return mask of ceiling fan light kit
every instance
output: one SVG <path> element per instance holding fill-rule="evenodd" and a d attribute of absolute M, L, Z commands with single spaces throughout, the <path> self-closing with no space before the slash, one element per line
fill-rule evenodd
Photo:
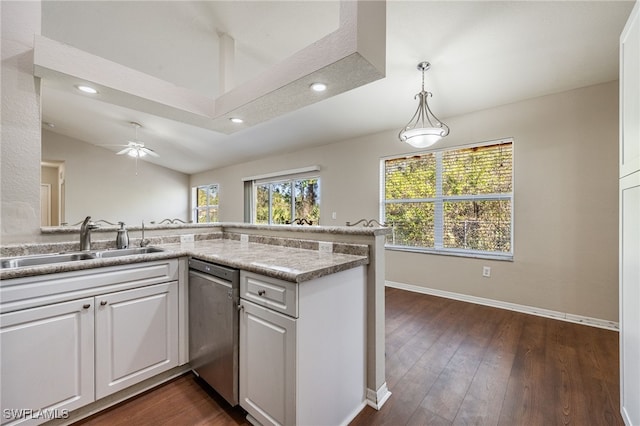
<path fill-rule="evenodd" d="M 139 141 L 138 136 L 138 129 L 142 127 L 139 123 L 135 122 L 129 122 L 135 129 L 135 138 L 133 141 L 129 141 L 125 148 L 115 154 L 120 155 L 126 154 L 134 158 L 140 158 L 149 155 L 155 157 L 160 157 L 157 153 L 149 148 L 146 148 L 143 142 Z"/>
<path fill-rule="evenodd" d="M 400 132 L 398 136 L 401 141 L 417 148 L 426 148 L 434 144 L 449 134 L 449 127 L 435 116 L 428 105 L 428 97 L 432 97 L 432 93 L 424 90 L 424 72 L 431 68 L 429 62 L 424 61 L 417 64 L 417 69 L 422 72 L 422 89 L 419 93 L 415 95 L 414 99 L 418 99 L 418 107 L 415 113 L 409 122 Z"/>
<path fill-rule="evenodd" d="M 133 157 L 138 157 L 138 158 L 146 156 L 146 154 L 137 143 L 130 143 L 130 147 L 126 148 L 118 154 L 122 153 L 122 154 L 126 153 L 128 156 Z"/>

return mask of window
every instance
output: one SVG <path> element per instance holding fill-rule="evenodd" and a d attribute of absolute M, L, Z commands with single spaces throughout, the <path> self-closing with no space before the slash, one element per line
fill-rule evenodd
<path fill-rule="evenodd" d="M 304 219 L 307 223 L 318 224 L 320 216 L 320 194 L 319 189 L 320 182 L 317 176 L 309 176 L 265 181 L 254 181 L 255 208 L 254 223 L 269 224 L 287 224 Z"/>
<path fill-rule="evenodd" d="M 196 223 L 209 223 L 218 221 L 219 197 L 217 184 L 207 185 L 199 186 L 195 188 L 195 203 L 194 214 Z"/>
<path fill-rule="evenodd" d="M 381 160 L 382 188 L 381 219 L 394 229 L 387 239 L 388 248 L 499 258 L 512 258 L 513 237 L 512 233 L 513 201 L 513 142 L 509 140 L 455 149 L 424 153 L 410 157 L 390 158 Z"/>

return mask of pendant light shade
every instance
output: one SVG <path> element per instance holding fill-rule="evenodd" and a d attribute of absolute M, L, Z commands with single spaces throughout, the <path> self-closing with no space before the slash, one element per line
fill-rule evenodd
<path fill-rule="evenodd" d="M 449 127 L 438 119 L 429 108 L 428 103 L 428 97 L 432 97 L 432 93 L 424 91 L 424 72 L 430 68 L 430 62 L 422 62 L 417 65 L 417 69 L 422 72 L 422 90 L 413 98 L 419 101 L 418 107 L 414 115 L 406 126 L 399 132 L 399 139 L 403 142 L 405 142 L 416 148 L 425 148 L 430 146 L 449 134 Z"/>

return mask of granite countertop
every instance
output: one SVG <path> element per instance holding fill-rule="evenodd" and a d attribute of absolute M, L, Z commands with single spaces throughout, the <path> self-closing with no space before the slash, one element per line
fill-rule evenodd
<path fill-rule="evenodd" d="M 288 281 L 299 283 L 370 263 L 368 257 L 362 253 L 366 246 L 359 246 L 359 254 L 350 254 L 303 248 L 250 242 L 218 238 L 220 239 L 200 240 L 189 243 L 176 243 L 154 244 L 154 246 L 165 248 L 164 252 L 77 261 L 53 264 L 0 270 L 0 280 L 80 270 L 189 256 Z"/>
<path fill-rule="evenodd" d="M 326 253 L 322 251 L 249 242 L 242 242 L 235 240 L 219 239 L 217 240 L 207 240 L 184 244 L 166 244 L 162 246 L 168 250 L 185 251 L 191 257 L 273 277 L 292 282 L 302 282 L 370 263 L 367 256 L 350 254 L 334 253 Z"/>

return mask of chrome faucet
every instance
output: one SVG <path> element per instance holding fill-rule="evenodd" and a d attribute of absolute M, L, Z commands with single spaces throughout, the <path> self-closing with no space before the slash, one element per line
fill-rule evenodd
<path fill-rule="evenodd" d="M 90 250 L 91 242 L 91 230 L 97 229 L 98 227 L 94 222 L 90 221 L 91 216 L 87 216 L 83 222 L 81 226 L 80 235 L 80 251 L 86 251 Z"/>
<path fill-rule="evenodd" d="M 145 230 L 144 219 L 142 222 L 142 232 L 140 244 L 140 247 L 144 247 L 149 244 L 149 240 L 145 240 L 144 232 Z"/>

